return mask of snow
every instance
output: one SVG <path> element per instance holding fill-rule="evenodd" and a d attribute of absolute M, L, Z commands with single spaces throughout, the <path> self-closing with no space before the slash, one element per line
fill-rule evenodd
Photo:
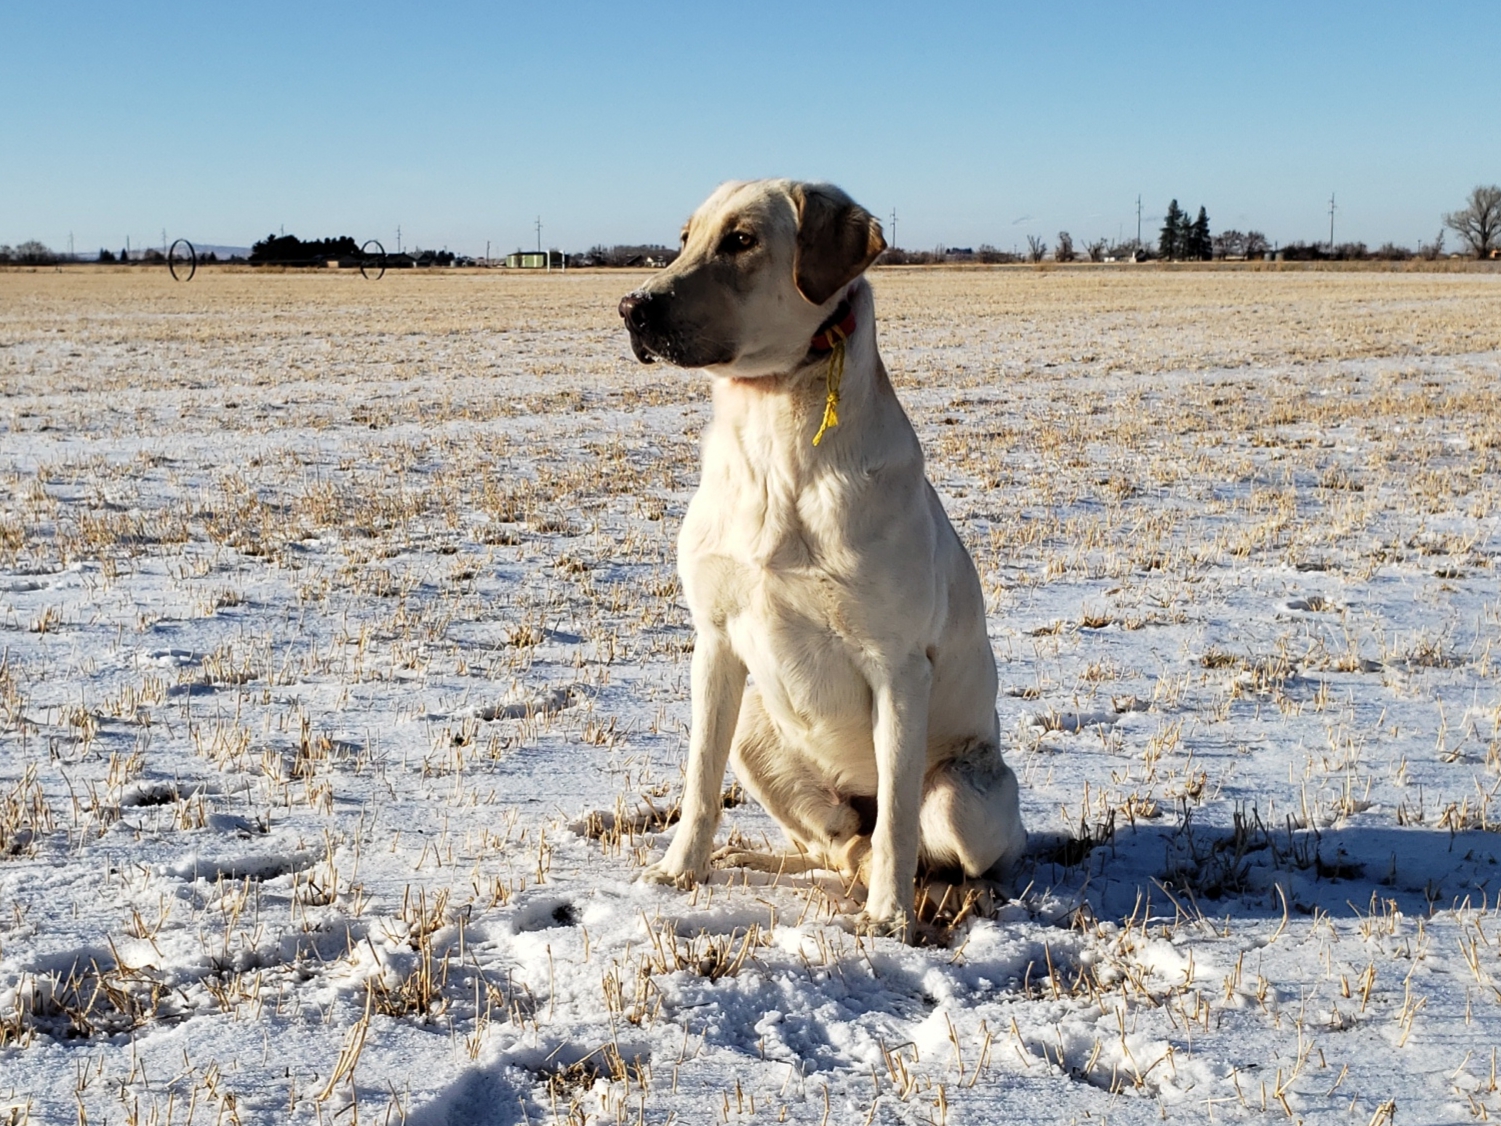
<path fill-rule="evenodd" d="M 1501 1028 L 1498 498 L 1501 494 L 1501 279 L 1496 274 L 876 272 L 884 355 L 928 451 L 929 471 L 982 571 L 1002 688 L 998 705 L 1033 842 L 1010 898 L 968 916 L 943 945 L 913 947 L 855 936 L 841 921 L 859 899 L 830 872 L 781 878 L 729 868 L 688 894 L 634 882 L 665 842 L 685 748 L 691 635 L 673 574 L 673 536 L 696 477 L 695 442 L 708 410 L 701 376 L 634 365 L 612 314 L 622 275 L 357 279 L 205 270 L 187 287 L 145 273 L 0 274 L 0 1122 L 175 1122 L 1063 1122 L 1286 1118 L 1317 1122 L 1462 1121 L 1501 1112 L 1494 1067 Z M 775 824 L 750 802 L 728 807 L 721 839 L 778 840 Z"/>

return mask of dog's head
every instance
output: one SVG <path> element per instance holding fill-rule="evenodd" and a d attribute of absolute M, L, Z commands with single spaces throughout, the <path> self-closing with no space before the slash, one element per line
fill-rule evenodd
<path fill-rule="evenodd" d="M 630 333 L 633 351 L 643 363 L 661 359 L 681 367 L 702 368 L 719 375 L 748 378 L 788 372 L 806 360 L 811 340 L 846 286 L 863 272 L 886 246 L 879 222 L 833 185 L 770 180 L 725 183 L 697 210 L 683 229 L 681 256 L 643 286 L 621 300 L 619 311 Z"/>

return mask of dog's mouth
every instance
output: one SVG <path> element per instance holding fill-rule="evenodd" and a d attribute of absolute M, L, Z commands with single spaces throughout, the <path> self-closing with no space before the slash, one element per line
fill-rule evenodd
<path fill-rule="evenodd" d="M 649 345 L 643 336 L 633 329 L 628 329 L 629 336 L 632 350 L 638 361 L 644 364 L 650 364 L 666 358 L 660 354 Z"/>
<path fill-rule="evenodd" d="M 642 364 L 664 362 L 680 368 L 699 369 L 730 363 L 735 359 L 735 351 L 724 345 L 701 339 L 685 339 L 675 334 L 662 335 L 642 331 L 627 325 L 633 353 Z"/>

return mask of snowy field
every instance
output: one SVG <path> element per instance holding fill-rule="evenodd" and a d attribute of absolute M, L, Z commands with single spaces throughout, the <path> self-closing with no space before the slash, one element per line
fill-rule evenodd
<path fill-rule="evenodd" d="M 929 472 L 982 573 L 1002 691 L 998 705 L 1033 844 L 1010 901 L 946 903 L 946 946 L 857 939 L 840 921 L 855 905 L 834 876 L 770 879 L 728 869 L 691 895 L 634 882 L 668 837 L 686 744 L 690 632 L 673 570 L 674 534 L 692 489 L 707 398 L 703 377 L 633 362 L 613 307 L 633 275 L 240 274 L 0 272 L 0 1123 L 664 1123 L 1461 1122 L 1501 1116 L 1497 1047 L 1501 1042 L 1501 274 L 1180 272 L 1119 270 L 874 273 L 883 354 L 929 454 Z M 722 836 L 777 840 L 774 824 L 730 790 Z"/>

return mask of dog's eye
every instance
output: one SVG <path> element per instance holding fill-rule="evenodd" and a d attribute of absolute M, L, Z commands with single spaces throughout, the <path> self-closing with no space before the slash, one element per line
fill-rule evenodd
<path fill-rule="evenodd" d="M 720 253 L 733 255 L 746 251 L 756 245 L 756 239 L 749 232 L 741 231 L 731 231 L 724 236 L 718 248 Z"/>

